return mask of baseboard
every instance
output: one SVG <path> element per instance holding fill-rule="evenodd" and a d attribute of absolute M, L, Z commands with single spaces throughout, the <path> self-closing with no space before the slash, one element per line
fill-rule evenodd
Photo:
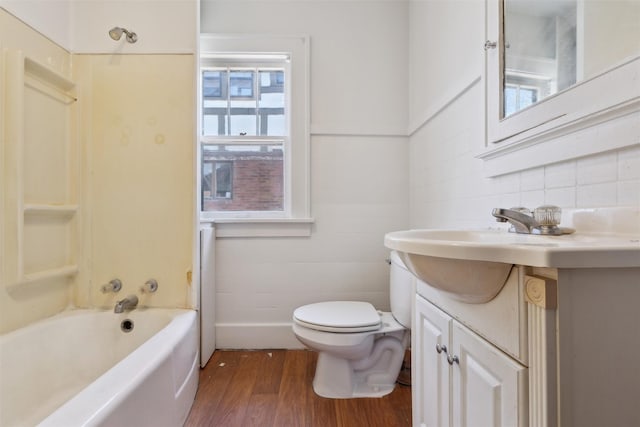
<path fill-rule="evenodd" d="M 243 323 L 232 324 L 218 323 L 216 326 L 216 349 L 300 349 L 304 347 L 296 338 L 293 332 L 291 323 L 267 323 L 255 324 Z"/>

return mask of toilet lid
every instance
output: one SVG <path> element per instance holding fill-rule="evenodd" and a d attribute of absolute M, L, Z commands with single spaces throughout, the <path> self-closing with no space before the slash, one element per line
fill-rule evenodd
<path fill-rule="evenodd" d="M 375 330 L 379 328 L 381 322 L 379 313 L 370 303 L 354 301 L 333 301 L 310 304 L 297 308 L 294 312 L 294 320 L 301 325 L 316 330 L 332 332 L 363 332 Z"/>

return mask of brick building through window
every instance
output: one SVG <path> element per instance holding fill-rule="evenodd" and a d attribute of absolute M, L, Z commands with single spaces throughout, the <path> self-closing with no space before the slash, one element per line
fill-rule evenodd
<path fill-rule="evenodd" d="M 259 145 L 215 147 L 203 150 L 202 193 L 202 211 L 280 211 L 284 210 L 283 153 L 281 146 Z"/>

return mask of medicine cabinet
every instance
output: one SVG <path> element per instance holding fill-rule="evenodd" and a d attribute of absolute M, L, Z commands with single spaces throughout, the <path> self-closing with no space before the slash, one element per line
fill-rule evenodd
<path fill-rule="evenodd" d="M 486 136 L 478 157 L 484 159 L 487 176 L 494 176 L 638 144 L 640 113 L 640 23 L 640 2 L 627 1 L 607 2 L 592 0 L 486 0 L 485 82 L 486 94 Z"/>

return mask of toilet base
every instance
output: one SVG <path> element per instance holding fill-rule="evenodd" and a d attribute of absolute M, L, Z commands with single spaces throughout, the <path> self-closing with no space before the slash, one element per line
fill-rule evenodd
<path fill-rule="evenodd" d="M 320 396 L 328 398 L 349 398 L 382 397 L 394 391 L 397 377 L 404 357 L 404 348 L 400 340 L 390 337 L 386 337 L 379 340 L 379 351 L 374 351 L 371 357 L 363 360 L 353 361 L 338 357 L 328 352 L 319 352 L 313 384 L 314 392 Z"/>

